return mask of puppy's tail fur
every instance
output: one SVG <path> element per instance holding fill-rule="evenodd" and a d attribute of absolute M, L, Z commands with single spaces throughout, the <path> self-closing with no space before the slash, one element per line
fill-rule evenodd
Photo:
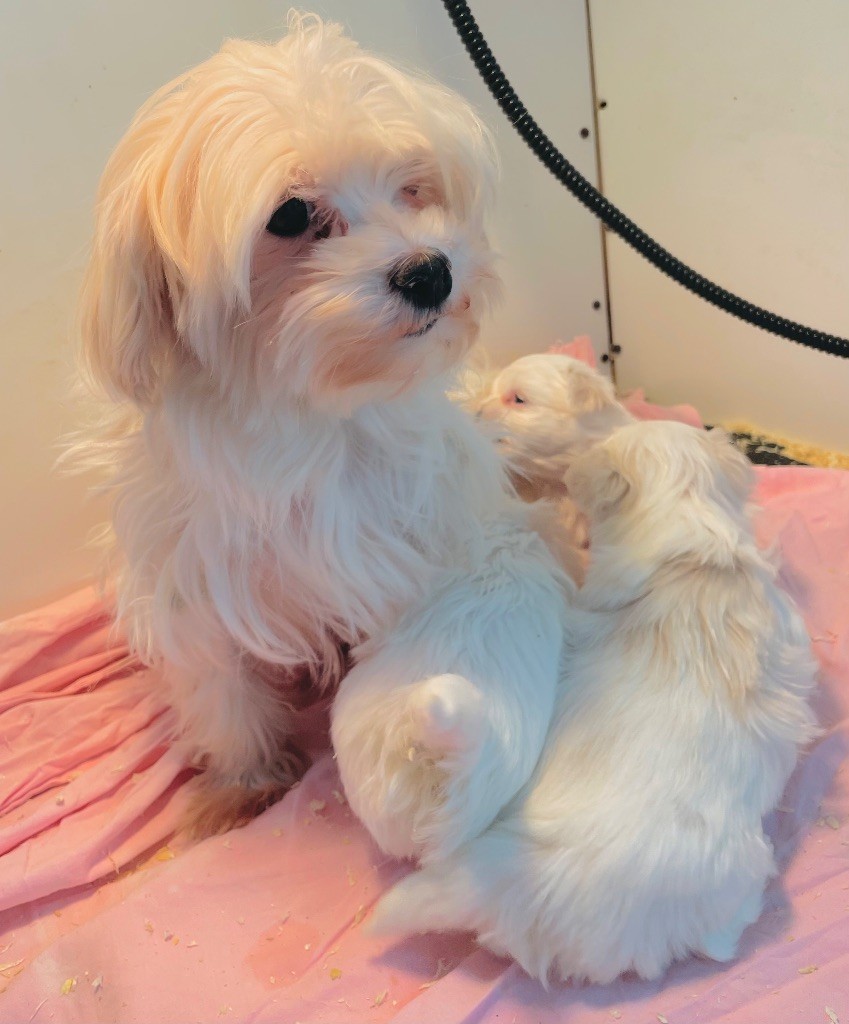
<path fill-rule="evenodd" d="M 461 865 L 442 862 L 414 872 L 393 887 L 378 903 L 368 925 L 368 931 L 373 934 L 402 937 L 410 934 L 441 931 L 473 930 L 475 926 L 470 906 L 476 897 L 476 885 Z"/>

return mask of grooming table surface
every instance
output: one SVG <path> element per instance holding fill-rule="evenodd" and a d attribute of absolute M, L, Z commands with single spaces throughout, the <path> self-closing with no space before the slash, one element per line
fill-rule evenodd
<path fill-rule="evenodd" d="M 174 836 L 193 776 L 167 742 L 172 723 L 153 673 L 132 663 L 121 640 L 111 636 L 107 613 L 91 590 L 2 625 L 0 636 L 0 1022 L 154 1023 L 203 1022 L 460 1024 L 610 1024 L 664 1024 L 849 1021 L 849 801 L 846 772 L 849 725 L 849 473 L 783 466 L 758 470 L 759 535 L 781 549 L 784 582 L 806 615 L 822 670 L 816 705 L 825 733 L 801 762 L 769 827 L 783 871 L 769 888 L 765 914 L 745 935 L 738 961 L 726 966 L 696 960 L 676 965 L 660 983 L 624 979 L 605 987 L 542 986 L 529 980 L 518 967 L 480 950 L 469 936 L 427 936 L 396 943 L 365 933 L 369 909 L 383 891 L 410 868 L 380 855 L 344 802 L 328 745 L 326 705 L 304 711 L 300 729 L 315 758 L 298 788 L 244 829 L 191 846 Z"/>

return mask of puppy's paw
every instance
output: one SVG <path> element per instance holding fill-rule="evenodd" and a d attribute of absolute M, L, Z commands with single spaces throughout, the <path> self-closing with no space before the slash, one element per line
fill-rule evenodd
<path fill-rule="evenodd" d="M 703 937 L 698 951 L 704 956 L 718 962 L 727 962 L 736 958 L 739 941 L 745 928 L 759 918 L 763 908 L 763 898 L 761 888 L 750 894 L 742 903 L 734 916 L 726 925 Z"/>
<path fill-rule="evenodd" d="M 411 749 L 425 751 L 432 757 L 466 750 L 477 745 L 483 732 L 482 725 L 484 714 L 483 697 L 479 689 L 462 675 L 445 674 L 431 678 L 417 687 L 410 701 L 411 731 Z"/>
<path fill-rule="evenodd" d="M 303 775 L 308 765 L 306 757 L 293 747 L 281 752 L 278 763 L 266 772 L 254 772 L 250 778 L 235 780 L 223 779 L 210 772 L 205 773 L 196 780 L 184 823 L 185 830 L 193 840 L 199 840 L 245 826 L 281 798 Z"/>

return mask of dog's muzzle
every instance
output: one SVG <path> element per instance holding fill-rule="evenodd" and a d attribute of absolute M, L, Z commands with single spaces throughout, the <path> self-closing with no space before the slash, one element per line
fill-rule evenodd
<path fill-rule="evenodd" d="M 406 258 L 393 269 L 388 278 L 389 287 L 417 310 L 422 311 L 438 310 L 451 293 L 452 286 L 451 265 L 446 255 L 437 250 L 428 250 Z"/>

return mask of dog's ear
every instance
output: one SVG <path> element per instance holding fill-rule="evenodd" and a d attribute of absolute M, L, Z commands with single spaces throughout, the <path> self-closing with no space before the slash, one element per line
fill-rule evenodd
<path fill-rule="evenodd" d="M 83 284 L 79 316 L 79 330 L 83 361 L 93 381 L 115 398 L 128 397 L 144 405 L 156 394 L 163 365 L 177 352 L 177 322 L 179 302 L 185 289 L 188 239 L 198 172 L 198 142 L 191 130 L 182 87 L 188 75 L 174 81 L 154 95 L 140 111 L 111 156 L 99 185 L 92 250 Z"/>
<path fill-rule="evenodd" d="M 161 365 L 176 341 L 172 302 L 163 254 L 156 236 L 152 206 L 157 189 L 149 146 L 155 147 L 156 141 L 138 119 L 118 146 L 108 164 L 100 184 L 92 249 L 82 289 L 79 317 L 79 331 L 84 365 L 93 381 L 114 398 L 129 398 L 142 404 L 150 401 L 157 388 Z"/>
<path fill-rule="evenodd" d="M 422 85 L 422 115 L 432 122 L 431 134 L 437 141 L 435 156 L 440 166 L 440 172 L 446 187 L 448 203 L 464 221 L 479 216 L 487 223 L 494 205 L 499 167 L 497 150 L 492 134 L 465 100 L 436 83 L 425 81 Z"/>
<path fill-rule="evenodd" d="M 565 483 L 569 495 L 591 519 L 607 515 L 621 505 L 631 490 L 632 483 L 618 458 L 611 451 L 607 445 L 602 443 L 595 446 L 576 460 L 565 475 Z"/>

